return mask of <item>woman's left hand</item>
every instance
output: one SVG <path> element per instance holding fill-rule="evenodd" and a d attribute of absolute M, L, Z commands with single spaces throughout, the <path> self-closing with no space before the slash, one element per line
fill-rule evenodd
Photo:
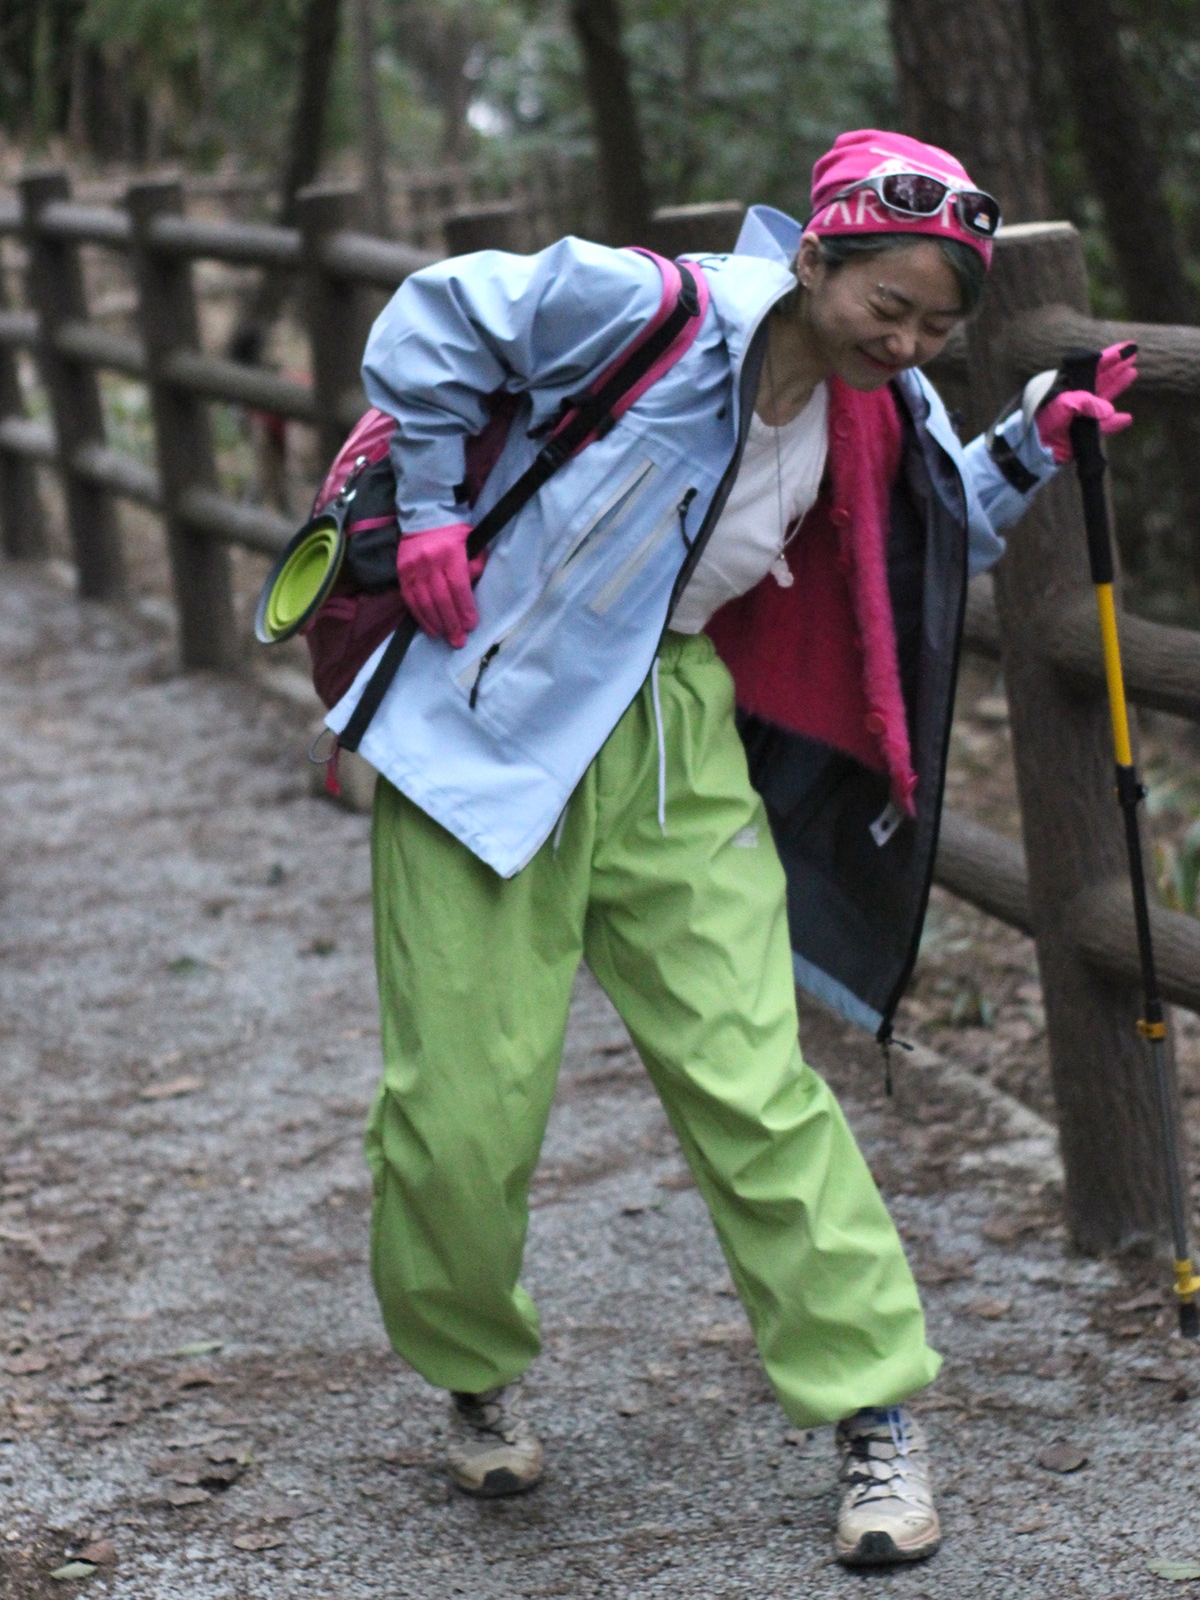
<path fill-rule="evenodd" d="M 1083 390 L 1069 390 L 1055 396 L 1037 413 L 1036 423 L 1041 441 L 1060 465 L 1072 459 L 1073 451 L 1070 439 L 1070 426 L 1075 417 L 1091 417 L 1096 419 L 1102 434 L 1113 434 L 1131 426 L 1133 419 L 1130 414 L 1117 411 L 1112 403 L 1137 377 L 1136 363 L 1137 345 L 1125 344 L 1107 347 L 1102 353 L 1097 366 L 1095 393 Z"/>

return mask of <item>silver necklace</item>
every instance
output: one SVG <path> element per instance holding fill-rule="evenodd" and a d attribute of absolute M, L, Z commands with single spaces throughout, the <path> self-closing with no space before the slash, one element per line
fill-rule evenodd
<path fill-rule="evenodd" d="M 785 555 L 786 549 L 798 527 L 789 538 L 784 517 L 782 486 L 782 469 L 780 431 L 779 426 L 772 426 L 775 450 L 777 471 L 776 477 L 779 544 L 769 570 L 777 584 L 784 589 L 792 587 L 795 580 Z M 778 410 L 770 342 L 768 340 L 766 360 L 773 415 L 778 415 Z"/>

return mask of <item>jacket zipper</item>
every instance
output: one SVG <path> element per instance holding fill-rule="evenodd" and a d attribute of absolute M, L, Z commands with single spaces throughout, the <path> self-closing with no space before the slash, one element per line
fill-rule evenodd
<path fill-rule="evenodd" d="M 935 870 L 937 847 L 951 737 L 952 708 L 947 718 L 939 763 L 935 818 L 920 900 L 921 910 L 903 968 L 885 1005 L 876 1038 L 885 1053 L 885 1068 L 890 1078 L 890 1066 L 887 1059 L 887 1048 L 894 1040 L 892 1021 L 910 979 L 918 957 L 921 935 Z M 964 557 L 957 626 L 949 680 L 953 685 L 957 680 L 961 654 L 968 579 L 968 561 Z M 967 522 L 966 498 L 961 474 L 952 462 L 962 495 L 959 521 L 965 530 Z M 925 438 L 945 455 L 945 450 L 925 431 Z M 930 492 L 935 495 L 937 491 L 930 473 Z"/>
<path fill-rule="evenodd" d="M 681 529 L 688 552 L 675 581 L 668 608 L 664 632 L 669 630 L 672 617 L 679 600 L 697 565 L 730 493 L 740 465 L 748 435 L 754 399 L 765 356 L 767 335 L 767 320 L 775 302 L 765 310 L 749 341 L 739 380 L 739 430 L 733 454 L 722 476 L 698 531 L 688 544 L 684 525 L 686 511 L 681 508 Z"/>

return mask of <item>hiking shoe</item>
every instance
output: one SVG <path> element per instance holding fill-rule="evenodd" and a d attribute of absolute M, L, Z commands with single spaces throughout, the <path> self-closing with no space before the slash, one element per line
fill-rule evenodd
<path fill-rule="evenodd" d="M 848 1566 L 884 1565 L 920 1560 L 934 1554 L 940 1542 L 940 1526 L 931 1491 L 925 1434 L 905 1406 L 882 1409 L 867 1408 L 837 1424 L 836 1437 L 840 1460 L 839 1478 L 842 1494 L 837 1521 L 835 1550 L 837 1560 Z"/>
<path fill-rule="evenodd" d="M 453 1482 L 461 1490 L 474 1496 L 491 1498 L 516 1494 L 532 1488 L 542 1477 L 544 1459 L 542 1445 L 521 1412 L 518 1385 L 490 1389 L 480 1394 L 452 1393 L 450 1411 L 450 1438 L 445 1462 Z"/>

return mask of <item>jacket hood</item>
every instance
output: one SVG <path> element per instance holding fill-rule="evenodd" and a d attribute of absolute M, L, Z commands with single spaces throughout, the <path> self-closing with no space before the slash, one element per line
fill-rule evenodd
<path fill-rule="evenodd" d="M 801 225 L 788 215 L 768 205 L 756 205 L 749 208 L 739 234 L 735 247 L 735 254 L 757 256 L 778 262 L 790 269 L 798 250 L 802 231 Z"/>

